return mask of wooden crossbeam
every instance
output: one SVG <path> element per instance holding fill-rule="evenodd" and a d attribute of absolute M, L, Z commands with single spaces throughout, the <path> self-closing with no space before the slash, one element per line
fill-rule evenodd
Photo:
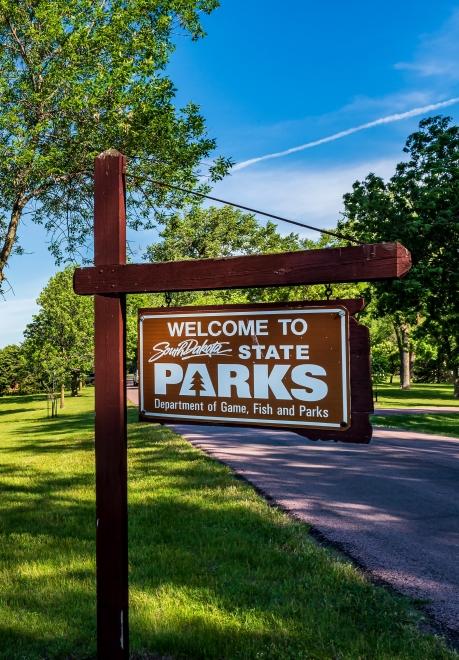
<path fill-rule="evenodd" d="M 74 291 L 80 295 L 124 293 L 211 290 L 238 288 L 371 281 L 404 277 L 411 267 L 411 256 L 409 251 L 399 243 L 377 243 L 359 246 L 310 250 L 276 254 L 242 256 L 214 259 L 190 260 L 142 264 L 106 265 L 76 269 L 74 276 Z"/>

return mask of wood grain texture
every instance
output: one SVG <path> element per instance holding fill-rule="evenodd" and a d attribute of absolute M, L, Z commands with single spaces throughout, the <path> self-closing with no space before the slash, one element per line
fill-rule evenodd
<path fill-rule="evenodd" d="M 98 658 L 106 660 L 126 660 L 129 655 L 128 622 L 127 484 L 127 414 L 125 366 L 125 294 L 112 295 L 95 295 L 95 412 L 96 500 L 96 518 L 97 638 Z M 95 217 L 94 221 L 95 263 L 105 263 L 109 260 L 122 264 L 126 263 L 126 248 L 124 182 L 125 158 L 117 152 L 110 151 L 103 154 L 95 160 Z"/>
<path fill-rule="evenodd" d="M 371 281 L 403 277 L 411 267 L 411 255 L 400 243 L 379 243 L 353 247 L 333 248 L 264 255 L 255 255 L 214 259 L 192 260 L 146 264 L 121 264 L 98 261 L 95 267 L 76 269 L 74 277 L 74 291 L 82 295 L 101 293 L 128 293 L 209 290 L 311 284 Z"/>
<path fill-rule="evenodd" d="M 313 440 L 330 440 L 355 443 L 370 443 L 372 436 L 372 426 L 370 422 L 370 415 L 374 412 L 371 376 L 369 331 L 367 327 L 359 324 L 354 318 L 350 318 L 350 378 L 351 400 L 351 426 L 346 430 L 338 433 L 327 431 L 299 432 Z"/>

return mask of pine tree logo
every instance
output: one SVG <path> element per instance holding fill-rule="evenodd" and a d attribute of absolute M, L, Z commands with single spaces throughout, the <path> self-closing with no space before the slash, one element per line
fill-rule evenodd
<path fill-rule="evenodd" d="M 192 381 L 192 388 L 195 392 L 196 396 L 199 396 L 201 391 L 205 389 L 203 380 L 201 374 L 197 371 L 193 374 Z"/>

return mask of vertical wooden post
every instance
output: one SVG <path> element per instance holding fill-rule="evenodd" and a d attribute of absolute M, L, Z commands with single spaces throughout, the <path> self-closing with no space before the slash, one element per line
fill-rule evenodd
<path fill-rule="evenodd" d="M 125 359 L 125 294 L 111 294 L 107 295 L 95 295 L 95 414 L 96 502 L 97 645 L 99 660 L 127 660 L 129 653 L 128 624 L 128 557 L 127 534 L 127 453 Z M 109 150 L 96 157 L 94 184 L 95 204 L 94 213 L 95 267 L 126 263 L 125 174 L 126 157 L 114 150 Z"/>

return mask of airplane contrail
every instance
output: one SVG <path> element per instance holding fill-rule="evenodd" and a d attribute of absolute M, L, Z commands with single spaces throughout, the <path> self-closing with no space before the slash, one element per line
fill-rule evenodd
<path fill-rule="evenodd" d="M 304 144 L 281 151 L 249 159 L 236 164 L 232 169 L 233 172 L 239 170 L 244 169 L 256 163 L 267 160 L 278 158 L 318 146 L 322 144 L 341 139 L 347 136 L 376 126 L 395 122 L 399 121 L 420 115 L 445 107 L 459 103 L 459 96 L 448 100 L 420 107 L 401 113 L 392 114 L 336 133 Z"/>

